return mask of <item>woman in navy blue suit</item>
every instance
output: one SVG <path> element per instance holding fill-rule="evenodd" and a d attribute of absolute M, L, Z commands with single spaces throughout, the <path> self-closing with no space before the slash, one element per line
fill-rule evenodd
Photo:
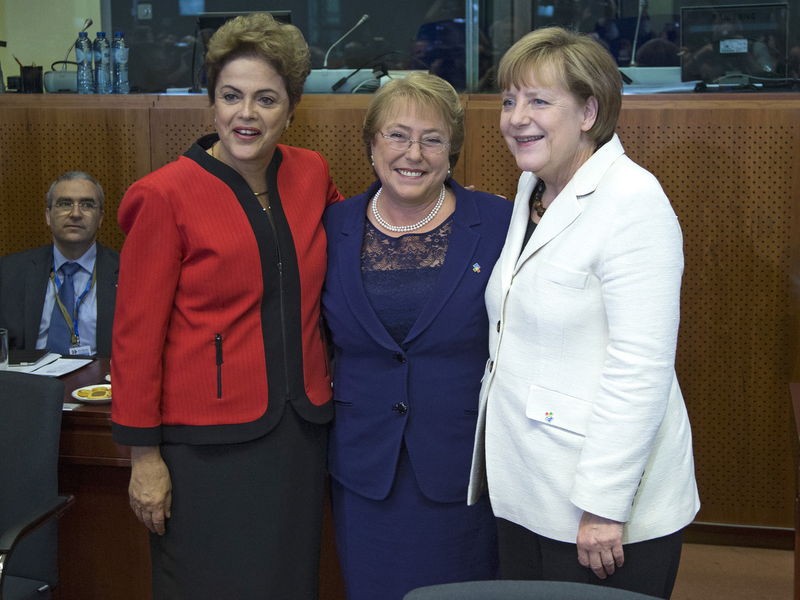
<path fill-rule="evenodd" d="M 466 494 L 481 375 L 488 355 L 487 322 L 483 296 L 489 274 L 503 246 L 512 203 L 495 195 L 467 190 L 450 178 L 450 168 L 456 163 L 463 141 L 463 111 L 457 94 L 449 83 L 433 75 L 416 74 L 387 84 L 375 96 L 365 118 L 363 137 L 378 180 L 365 193 L 330 207 L 325 216 L 328 239 L 328 273 L 323 294 L 324 315 L 330 328 L 335 356 L 334 388 L 335 416 L 329 458 L 337 546 L 349 600 L 400 599 L 408 590 L 424 585 L 496 577 L 496 531 L 488 500 L 468 508 Z"/>

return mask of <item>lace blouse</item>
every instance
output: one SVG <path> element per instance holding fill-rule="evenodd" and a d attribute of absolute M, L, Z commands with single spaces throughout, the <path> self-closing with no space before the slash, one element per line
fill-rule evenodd
<path fill-rule="evenodd" d="M 407 233 L 397 238 L 386 235 L 365 219 L 365 232 L 361 255 L 362 279 L 366 294 L 377 315 L 395 341 L 399 344 L 404 340 L 433 291 L 440 270 L 445 261 L 452 224 L 452 216 L 435 229 L 421 234 Z"/>

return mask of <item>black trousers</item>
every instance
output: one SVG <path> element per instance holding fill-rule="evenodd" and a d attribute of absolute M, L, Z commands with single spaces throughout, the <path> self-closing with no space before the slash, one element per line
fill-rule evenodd
<path fill-rule="evenodd" d="M 308 423 L 288 405 L 279 423 L 268 435 L 245 443 L 208 445 L 164 444 L 161 449 L 172 478 L 172 517 L 167 520 L 165 536 L 150 535 L 154 600 L 315 600 L 318 596 L 318 575 L 328 426 Z"/>
<path fill-rule="evenodd" d="M 553 540 L 532 532 L 521 526 L 498 517 L 498 532 L 501 578 L 515 580 L 537 580 L 577 582 L 623 589 L 662 598 L 669 598 L 673 589 L 679 566 L 682 542 L 682 530 L 660 538 L 623 545 L 625 564 L 604 580 L 599 579 L 589 568 L 581 566 L 578 561 L 576 544 Z"/>

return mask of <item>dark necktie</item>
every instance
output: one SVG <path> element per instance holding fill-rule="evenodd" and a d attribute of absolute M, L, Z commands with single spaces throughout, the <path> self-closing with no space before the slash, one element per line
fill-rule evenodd
<path fill-rule="evenodd" d="M 57 301 L 55 302 L 51 316 L 47 342 L 47 347 L 50 351 L 63 355 L 69 355 L 69 349 L 71 345 L 71 332 Z M 68 314 L 72 317 L 75 311 L 75 297 L 73 275 L 81 268 L 77 263 L 69 262 L 63 264 L 59 270 L 62 274 L 62 282 L 58 294 Z"/>

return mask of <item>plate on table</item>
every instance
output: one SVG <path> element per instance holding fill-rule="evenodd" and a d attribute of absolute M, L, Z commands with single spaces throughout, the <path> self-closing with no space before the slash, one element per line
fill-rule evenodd
<path fill-rule="evenodd" d="M 73 398 L 80 402 L 88 404 L 105 404 L 111 402 L 111 385 L 107 384 L 96 384 L 82 387 L 75 390 L 71 393 Z"/>

